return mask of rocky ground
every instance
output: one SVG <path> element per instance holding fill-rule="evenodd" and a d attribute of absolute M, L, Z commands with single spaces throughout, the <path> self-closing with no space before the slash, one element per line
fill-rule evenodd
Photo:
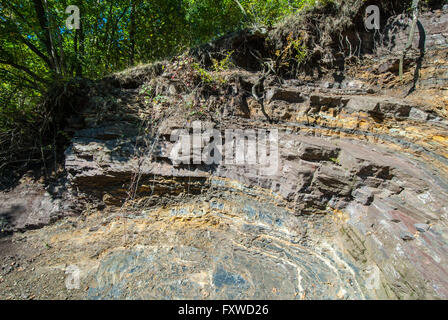
<path fill-rule="evenodd" d="M 448 94 L 448 12 L 440 11 L 424 13 L 419 19 L 425 31 L 425 51 L 420 50 L 422 34 L 414 39 L 414 48 L 408 54 L 403 81 L 397 75 L 398 59 L 407 37 L 403 16 L 391 17 L 373 51 L 360 57 L 346 57 L 343 67 L 315 78 L 309 75 L 293 79 L 268 76 L 264 84 L 265 101 L 258 100 L 251 94 L 262 72 L 238 64 L 212 72 L 198 65 L 187 55 L 153 65 L 138 67 L 112 76 L 92 87 L 88 101 L 77 118 L 71 120 L 66 130 L 73 133 L 72 142 L 65 155 L 65 171 L 49 184 L 24 177 L 17 188 L 0 194 L 0 223 L 4 236 L 0 240 L 0 298 L 7 299 L 425 299 L 448 299 Z M 195 120 L 223 131 L 227 128 L 279 130 L 279 169 L 274 175 L 261 175 L 259 165 L 174 165 L 168 155 L 173 146 L 169 136 L 174 129 L 187 128 Z M 72 265 L 80 270 L 80 287 L 71 291 L 66 288 L 67 272 Z M 244 43 L 259 41 L 260 33 L 248 33 Z M 235 39 L 227 50 L 241 43 Z M 271 121 L 264 116 L 262 103 Z"/>

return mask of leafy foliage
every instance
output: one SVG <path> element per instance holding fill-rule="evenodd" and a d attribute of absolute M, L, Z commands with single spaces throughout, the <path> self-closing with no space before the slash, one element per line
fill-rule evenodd
<path fill-rule="evenodd" d="M 35 158 L 36 152 L 39 158 L 47 159 L 46 150 L 52 151 L 51 142 L 41 138 L 49 135 L 48 130 L 59 132 L 60 127 L 57 123 L 63 116 L 55 114 L 55 110 L 70 110 L 70 88 L 77 90 L 73 85 L 83 79 L 98 79 L 110 73 L 136 65 L 176 55 L 190 47 L 195 46 L 226 34 L 249 26 L 272 25 L 286 16 L 320 3 L 328 4 L 335 0 L 79 0 L 75 2 L 67 0 L 0 0 L 0 169 L 12 160 L 10 149 L 14 148 L 27 159 Z M 283 53 L 285 61 L 292 57 L 301 63 L 308 55 L 301 39 L 291 41 L 291 47 Z M 68 5 L 77 5 L 80 10 L 80 29 L 69 30 L 65 23 L 69 15 L 65 11 Z M 208 72 L 197 65 L 193 65 L 193 72 L 197 73 L 203 82 L 215 82 L 221 80 L 212 78 Z M 230 53 L 222 60 L 213 62 L 215 71 L 223 71 L 229 67 Z M 155 97 L 148 90 L 147 99 L 164 99 Z"/>

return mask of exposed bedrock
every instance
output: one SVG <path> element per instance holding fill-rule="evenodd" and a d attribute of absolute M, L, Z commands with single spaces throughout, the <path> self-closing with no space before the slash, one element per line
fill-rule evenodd
<path fill-rule="evenodd" d="M 141 174 L 137 200 L 142 207 L 164 205 L 171 209 L 170 215 L 186 221 L 183 229 L 175 232 L 179 254 L 204 255 L 204 260 L 213 254 L 215 245 L 229 251 L 229 259 L 247 259 L 246 276 L 233 272 L 239 269 L 237 261 L 221 262 L 230 270 L 216 264 L 216 270 L 201 275 L 214 280 L 214 272 L 228 273 L 229 291 L 211 294 L 210 298 L 270 297 L 254 283 L 266 286 L 252 278 L 260 273 L 248 266 L 258 264 L 251 250 L 262 250 L 251 242 L 240 253 L 247 256 L 237 258 L 230 255 L 236 249 L 230 240 L 243 238 L 232 229 L 237 228 L 245 236 L 258 238 L 260 229 L 265 229 L 266 217 L 269 221 L 266 236 L 287 237 L 273 261 L 279 261 L 291 250 L 297 250 L 296 255 L 301 256 L 293 243 L 307 240 L 312 243 L 307 250 L 318 252 L 324 242 L 348 265 L 357 265 L 348 269 L 350 277 L 333 277 L 356 281 L 359 289 L 335 286 L 350 297 L 416 298 L 447 297 L 446 271 L 446 220 L 448 213 L 445 179 L 433 168 L 413 155 L 375 143 L 345 138 L 338 139 L 305 135 L 293 127 L 279 133 L 280 165 L 277 174 L 268 177 L 258 176 L 256 166 L 220 166 L 211 169 L 203 166 L 174 167 L 168 159 L 156 154 L 153 161 L 141 162 L 130 154 L 132 142 L 121 139 L 105 141 L 87 137 L 76 139 L 67 154 L 66 164 L 73 184 L 91 196 L 95 194 L 107 204 L 121 205 L 126 196 L 126 187 L 136 172 Z M 190 233 L 189 224 L 202 219 L 208 220 L 200 228 L 201 232 L 211 232 L 219 238 L 201 239 L 211 247 L 195 252 L 178 248 L 183 244 L 180 239 Z M 306 222 L 314 219 L 323 224 L 329 224 L 330 216 L 333 229 L 341 231 L 341 237 L 322 233 L 313 233 Z M 379 270 L 381 287 L 369 292 L 360 270 Z M 319 271 L 319 265 L 309 261 L 298 262 L 289 256 L 285 265 L 292 264 L 292 279 L 298 280 L 294 268 L 299 270 L 310 263 L 317 273 L 322 272 L 324 278 L 330 275 L 324 271 Z M 224 212 L 216 213 L 213 208 L 220 205 L 211 200 L 215 192 L 234 194 L 231 201 L 227 201 Z M 158 264 L 172 263 L 170 255 L 149 253 L 138 251 L 133 259 L 155 258 Z M 101 290 L 93 295 L 112 294 L 107 290 L 108 259 L 103 267 Z M 183 203 L 198 197 L 203 200 L 198 213 Z M 225 222 L 229 229 L 215 230 L 210 220 L 216 220 L 218 225 Z M 166 293 L 166 297 L 189 297 L 186 292 Z M 297 227 L 285 226 L 282 220 L 289 215 Z M 257 227 L 250 227 L 251 219 L 245 215 L 251 210 Z M 285 291 L 302 294 L 297 284 Z M 317 280 L 308 274 L 309 280 L 303 280 L 305 287 Z M 264 190 L 270 195 L 261 199 L 256 190 Z M 276 211 L 283 212 L 283 216 L 276 225 Z M 140 293 L 147 297 L 157 297 L 155 292 Z M 308 297 L 319 298 L 319 293 L 308 292 Z M 319 287 L 330 298 L 340 291 L 330 293 Z M 255 206 L 244 207 L 248 198 Z M 123 253 L 117 253 L 117 259 L 124 259 Z M 191 273 L 200 272 L 193 268 L 185 276 Z M 266 274 L 266 281 L 275 281 Z M 216 283 L 206 290 L 216 289 Z M 169 149 L 169 141 L 162 144 Z M 190 284 L 204 289 L 198 283 Z"/>
<path fill-rule="evenodd" d="M 92 299 L 245 299 L 448 299 L 448 68 L 448 13 L 439 11 L 419 18 L 426 38 L 424 56 L 417 36 L 407 58 L 403 83 L 398 79 L 397 62 L 408 32 L 402 16 L 391 18 L 371 52 L 356 63 L 347 58 L 342 69 L 315 79 L 310 77 L 282 80 L 270 75 L 265 81 L 263 106 L 271 121 L 267 121 L 260 102 L 251 92 L 261 76 L 252 60 L 213 75 L 219 80 L 200 86 L 190 76 L 192 63 L 181 58 L 149 66 L 143 66 L 111 76 L 92 90 L 77 120 L 67 130 L 74 136 L 66 153 L 67 189 L 60 190 L 60 197 L 47 198 L 44 191 L 36 191 L 26 204 L 21 198 L 20 188 L 16 192 L 17 196 L 0 204 L 0 224 L 10 232 L 47 224 L 63 213 L 81 211 L 85 220 L 77 229 L 52 227 L 48 232 L 48 252 L 54 252 L 51 262 L 42 262 L 38 269 L 71 264 L 80 267 L 83 289 L 76 297 Z M 262 174 L 262 164 L 175 164 L 170 156 L 174 143 L 169 136 L 177 129 L 189 130 L 193 121 L 202 121 L 203 128 L 214 127 L 225 137 L 225 129 L 278 130 L 278 166 L 272 175 Z M 229 141 L 223 140 L 223 149 L 231 148 Z"/>
<path fill-rule="evenodd" d="M 87 294 L 87 298 L 284 298 L 288 299 L 323 298 L 399 298 L 448 298 L 448 161 L 447 82 L 447 14 L 439 12 L 433 15 L 423 15 L 420 21 L 426 32 L 426 51 L 417 64 L 411 51 L 403 87 L 398 81 L 396 66 L 401 40 L 407 32 L 399 17 L 390 20 L 376 53 L 361 65 L 347 66 L 344 79 L 337 81 L 329 77 L 313 82 L 305 79 L 276 82 L 274 78 L 266 80 L 264 106 L 273 123 L 266 121 L 259 101 L 247 93 L 258 80 L 259 74 L 241 70 L 223 75 L 223 87 L 191 96 L 184 82 L 174 79 L 184 66 L 168 67 L 146 82 L 163 101 L 148 110 L 140 89 L 124 89 L 126 80 L 121 80 L 111 92 L 112 103 L 95 103 L 108 100 L 97 96 L 82 113 L 87 127 L 76 132 L 71 146 L 66 152 L 66 167 L 73 192 L 105 206 L 121 206 L 130 198 L 131 182 L 138 180 L 138 187 L 132 191 L 133 207 L 127 211 L 129 228 L 134 231 L 135 247 L 103 253 L 97 267 L 86 271 L 86 278 L 94 279 Z M 174 165 L 169 156 L 173 146 L 169 135 L 176 129 L 188 129 L 193 120 L 202 120 L 204 127 L 212 126 L 224 134 L 224 129 L 278 129 L 279 166 L 274 175 L 260 175 L 260 165 Z M 150 116 L 158 121 L 156 131 L 146 132 L 142 120 Z M 195 114 L 191 112 L 190 103 L 207 106 Z M 115 231 L 105 226 L 101 236 L 112 237 Z M 229 141 L 223 141 L 223 148 L 230 148 Z M 393 29 L 397 37 L 386 36 Z M 94 234 L 82 241 L 94 241 Z M 415 78 L 415 68 L 419 68 L 419 77 Z"/>

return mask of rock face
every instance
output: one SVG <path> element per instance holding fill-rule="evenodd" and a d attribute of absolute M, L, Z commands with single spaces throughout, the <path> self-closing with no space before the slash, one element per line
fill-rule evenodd
<path fill-rule="evenodd" d="M 218 128 L 275 128 L 279 130 L 279 168 L 273 176 L 262 176 L 257 166 L 203 165 L 173 166 L 168 155 L 173 146 L 168 134 L 177 128 L 186 128 L 192 119 L 183 112 L 174 111 L 160 119 L 159 133 L 147 136 L 138 133 L 138 110 L 126 113 L 126 120 L 108 111 L 95 126 L 77 132 L 72 145 L 66 154 L 66 165 L 72 183 L 77 189 L 108 203 L 121 204 L 126 198 L 126 187 L 137 173 L 140 182 L 135 193 L 145 204 L 166 205 L 162 220 L 169 219 L 183 230 L 170 230 L 172 237 L 155 236 L 153 246 L 113 252 L 102 259 L 96 275 L 96 285 L 88 293 L 88 298 L 116 298 L 131 297 L 154 298 L 339 298 L 448 298 L 447 268 L 447 156 L 448 129 L 446 96 L 439 101 L 428 102 L 433 91 L 443 96 L 442 87 L 447 84 L 440 61 L 447 58 L 447 39 L 441 26 L 446 26 L 446 15 L 423 15 L 422 22 L 427 29 L 426 53 L 422 64 L 416 90 L 405 98 L 400 97 L 381 80 L 373 86 L 371 79 L 394 74 L 394 54 L 401 50 L 399 45 L 386 42 L 378 50 L 389 49 L 393 52 L 382 56 L 382 60 L 360 69 L 367 73 L 332 84 L 302 85 L 293 79 L 266 89 L 266 110 L 278 123 L 272 126 L 264 122 L 259 104 L 248 97 L 224 101 L 218 93 L 205 100 L 211 110 L 213 100 L 223 101 L 223 117 L 219 118 Z M 170 90 L 171 75 L 168 70 L 151 83 L 157 92 L 166 96 L 172 106 L 188 99 L 186 90 Z M 339 236 L 332 236 L 312 229 L 310 220 L 340 231 Z M 144 139 L 155 145 L 154 153 L 138 153 Z M 138 94 L 130 89 L 119 89 L 119 96 L 137 100 Z M 151 210 L 135 218 L 134 225 L 152 216 Z M 183 202 L 195 198 L 200 204 L 195 210 Z M 270 196 L 261 198 L 257 195 L 259 189 L 268 191 Z M 247 73 L 241 83 L 255 83 Z M 218 191 L 220 201 L 209 200 Z M 398 28 L 395 19 L 388 28 Z M 87 109 L 85 118 L 97 109 Z M 137 284 L 149 281 L 149 287 Z M 332 283 L 331 289 L 323 283 Z"/>
<path fill-rule="evenodd" d="M 70 213 L 71 209 L 70 204 L 63 197 L 62 190 L 46 190 L 42 184 L 37 183 L 33 183 L 29 181 L 23 181 L 20 185 L 11 192 L 4 192 L 0 193 L 0 235 L 18 231 L 23 231 L 38 228 L 49 224 Z"/>
<path fill-rule="evenodd" d="M 309 225 L 310 219 L 293 218 L 289 211 L 263 201 L 251 199 L 240 192 L 233 191 L 231 194 L 219 193 L 219 198 L 194 205 L 188 204 L 156 212 L 150 210 L 139 216 L 132 219 L 132 227 L 144 224 L 156 214 L 158 222 L 146 229 L 153 235 L 158 227 L 162 234 L 153 238 L 152 244 L 135 247 L 131 250 L 119 250 L 112 252 L 101 259 L 100 266 L 94 273 L 95 278 L 87 294 L 87 298 L 98 299 L 106 298 L 119 299 L 128 298 L 161 299 L 263 299 L 268 297 L 275 299 L 296 299 L 300 297 L 332 299 L 340 292 L 355 298 L 365 298 L 359 286 L 359 272 L 352 267 L 329 244 L 322 244 L 318 247 L 290 233 L 291 227 L 302 228 Z M 313 230 L 310 223 L 309 233 Z M 125 288 L 133 288 L 131 292 Z"/>
<path fill-rule="evenodd" d="M 135 76 L 117 75 L 93 95 L 81 115 L 85 124 L 84 129 L 76 130 L 65 160 L 71 195 L 88 206 L 87 211 L 106 208 L 107 218 L 88 215 L 76 230 L 55 227 L 49 231 L 49 252 L 60 252 L 53 264 L 73 264 L 80 268 L 82 285 L 88 288 L 77 293 L 77 298 L 102 299 L 421 299 L 448 298 L 448 101 L 447 93 L 448 14 L 439 12 L 423 15 L 420 20 L 426 35 L 425 55 L 408 60 L 403 84 L 397 77 L 396 60 L 407 31 L 399 22 L 403 17 L 391 19 L 385 31 L 398 37 L 386 37 L 376 44 L 376 52 L 361 65 L 347 66 L 342 80 L 336 81 L 330 76 L 311 83 L 305 79 L 290 79 L 277 83 L 273 76 L 265 84 L 264 106 L 272 121 L 266 121 L 259 102 L 249 93 L 260 77 L 258 72 L 233 70 L 220 74 L 218 83 L 197 87 L 189 85 L 189 61 L 178 60 L 160 65 L 131 70 Z M 224 138 L 226 129 L 278 130 L 278 165 L 271 174 L 264 174 L 261 163 L 239 165 L 198 163 L 175 164 L 170 156 L 175 144 L 170 135 L 178 128 L 191 132 L 192 121 L 202 121 L 203 129 L 214 127 Z M 30 212 L 45 210 L 44 221 L 59 210 L 54 202 L 43 202 L 30 204 Z M 30 214 L 15 224 L 21 227 L 34 215 Z M 231 148 L 231 141 L 224 139 L 223 149 Z"/>

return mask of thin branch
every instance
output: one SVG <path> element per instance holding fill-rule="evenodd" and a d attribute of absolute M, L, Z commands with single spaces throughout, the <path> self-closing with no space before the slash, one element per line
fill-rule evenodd
<path fill-rule="evenodd" d="M 34 79 L 42 83 L 46 84 L 47 82 L 46 80 L 40 77 L 25 66 L 19 65 L 15 63 L 10 61 L 0 60 L 0 64 L 3 64 L 8 65 L 17 69 L 25 72 L 29 75 Z"/>
<path fill-rule="evenodd" d="M 244 8 L 238 0 L 234 0 L 241 10 L 243 12 L 244 16 L 247 16 L 247 14 Z"/>

